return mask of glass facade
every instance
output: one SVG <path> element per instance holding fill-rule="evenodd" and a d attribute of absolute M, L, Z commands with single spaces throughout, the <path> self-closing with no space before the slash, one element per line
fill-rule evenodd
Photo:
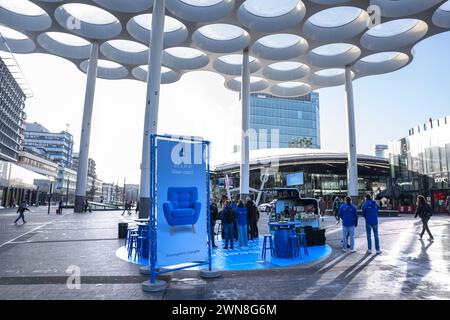
<path fill-rule="evenodd" d="M 18 161 L 18 155 L 22 141 L 23 129 L 23 123 L 25 116 L 24 111 L 26 96 L 1 58 L 0 59 L 0 158 L 9 161 Z"/>
<path fill-rule="evenodd" d="M 435 120 L 431 120 L 426 123 L 409 130 L 409 136 L 398 140 L 391 141 L 389 145 L 389 153 L 391 169 L 391 175 L 395 184 L 410 198 L 410 202 L 414 202 L 414 198 L 419 194 L 426 196 L 428 201 L 436 212 L 445 212 L 445 200 L 446 196 L 450 195 L 449 173 L 450 163 L 450 116 Z"/>
<path fill-rule="evenodd" d="M 293 147 L 320 148 L 319 93 L 314 92 L 301 97 L 285 98 L 278 97 L 267 94 L 252 94 L 250 101 L 250 149 L 282 148 Z"/>
<path fill-rule="evenodd" d="M 46 157 L 52 161 L 62 165 L 66 167 L 70 167 L 72 163 L 73 151 L 73 136 L 69 133 L 65 131 L 58 133 L 47 132 L 49 130 L 35 131 L 29 130 L 37 126 L 34 124 L 27 124 L 24 137 L 24 149 L 32 153 L 40 153 L 44 152 Z"/>

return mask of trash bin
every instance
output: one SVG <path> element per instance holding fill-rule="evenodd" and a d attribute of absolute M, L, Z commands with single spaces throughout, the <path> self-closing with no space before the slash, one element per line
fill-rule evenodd
<path fill-rule="evenodd" d="M 119 239 L 123 239 L 127 237 L 128 223 L 124 222 L 120 222 L 118 225 L 118 237 Z"/>

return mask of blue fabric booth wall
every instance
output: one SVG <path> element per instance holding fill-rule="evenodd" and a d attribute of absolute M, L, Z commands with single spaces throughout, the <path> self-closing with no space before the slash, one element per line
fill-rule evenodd
<path fill-rule="evenodd" d="M 163 203 L 163 210 L 167 222 L 171 227 L 171 233 L 173 233 L 173 227 L 179 225 L 192 225 L 193 229 L 193 232 L 195 232 L 194 226 L 197 222 L 200 214 L 201 204 L 198 200 L 198 192 L 196 187 L 168 187 L 167 198 L 168 201 Z"/>

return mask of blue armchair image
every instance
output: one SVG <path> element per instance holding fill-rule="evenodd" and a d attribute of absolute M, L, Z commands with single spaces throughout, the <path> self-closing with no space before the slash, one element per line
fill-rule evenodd
<path fill-rule="evenodd" d="M 197 222 L 200 214 L 201 204 L 198 200 L 198 191 L 196 187 L 169 187 L 167 194 L 167 202 L 163 202 L 163 210 L 166 220 L 170 227 L 170 234 L 172 235 L 174 230 L 174 226 L 181 225 L 192 225 L 192 230 L 195 234 L 195 225 Z"/>

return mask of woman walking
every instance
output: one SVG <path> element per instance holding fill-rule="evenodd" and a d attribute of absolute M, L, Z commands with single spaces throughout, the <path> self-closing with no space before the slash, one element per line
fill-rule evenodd
<path fill-rule="evenodd" d="M 425 197 L 421 195 L 420 194 L 417 198 L 417 202 L 416 203 L 417 207 L 414 218 L 418 217 L 419 216 L 422 222 L 422 230 L 420 234 L 420 238 L 421 240 L 423 236 L 426 230 L 430 238 L 429 239 L 430 241 L 434 241 L 434 239 L 428 226 L 428 222 L 432 216 L 433 212 L 430 206 L 426 202 Z"/>

